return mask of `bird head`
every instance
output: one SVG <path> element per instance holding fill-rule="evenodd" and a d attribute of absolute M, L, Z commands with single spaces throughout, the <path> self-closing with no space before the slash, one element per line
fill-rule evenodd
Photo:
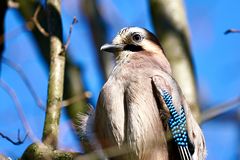
<path fill-rule="evenodd" d="M 127 27 L 122 29 L 121 29 L 113 40 L 111 44 L 106 44 L 102 46 L 100 50 L 102 51 L 114 53 L 118 55 L 122 53 L 124 51 L 133 52 L 146 51 L 152 53 L 163 53 L 162 48 L 158 40 L 153 33 L 143 28 L 135 27 Z"/>
<path fill-rule="evenodd" d="M 171 70 L 170 65 L 158 40 L 154 34 L 147 30 L 143 28 L 135 27 L 127 27 L 120 30 L 113 40 L 111 44 L 105 44 L 101 47 L 101 51 L 114 53 L 116 55 L 117 63 L 120 63 L 123 59 L 123 61 L 127 58 L 133 60 L 146 60 L 145 63 L 157 64 L 157 66 L 159 66 L 167 72 L 171 74 Z M 133 56 L 128 56 L 128 55 L 132 55 Z"/>

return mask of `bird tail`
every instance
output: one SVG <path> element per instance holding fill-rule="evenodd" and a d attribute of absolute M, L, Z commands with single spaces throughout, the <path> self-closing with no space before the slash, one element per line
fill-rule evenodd
<path fill-rule="evenodd" d="M 188 147 L 182 146 L 178 146 L 178 148 L 181 158 L 181 160 L 192 160 L 192 157 L 189 151 Z"/>

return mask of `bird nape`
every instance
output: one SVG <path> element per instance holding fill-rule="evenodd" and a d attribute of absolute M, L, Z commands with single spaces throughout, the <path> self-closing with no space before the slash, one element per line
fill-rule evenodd
<path fill-rule="evenodd" d="M 104 160 L 103 156 L 113 160 L 195 160 L 204 160 L 206 157 L 206 149 L 204 137 L 200 128 L 193 116 L 179 86 L 172 76 L 170 65 L 157 38 L 153 34 L 144 28 L 134 27 L 128 27 L 122 29 L 113 40 L 111 44 L 106 44 L 101 47 L 101 52 L 110 52 L 116 55 L 117 62 L 111 74 L 100 92 L 96 108 L 88 115 L 82 115 L 78 117 L 82 124 L 79 127 L 82 135 L 87 139 L 93 151 Z"/>

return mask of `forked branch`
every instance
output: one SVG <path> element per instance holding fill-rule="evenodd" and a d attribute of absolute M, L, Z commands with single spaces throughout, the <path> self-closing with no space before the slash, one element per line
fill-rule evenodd
<path fill-rule="evenodd" d="M 18 128 L 18 134 L 17 141 L 12 140 L 11 138 L 7 136 L 0 132 L 0 136 L 5 139 L 11 143 L 15 145 L 18 145 L 23 144 L 26 139 L 28 135 L 28 134 L 25 135 L 23 139 L 21 139 L 20 135 L 20 131 Z"/>

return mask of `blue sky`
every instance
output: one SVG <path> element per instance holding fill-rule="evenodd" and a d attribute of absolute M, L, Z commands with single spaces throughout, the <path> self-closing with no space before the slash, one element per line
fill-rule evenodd
<path fill-rule="evenodd" d="M 239 96 L 240 86 L 240 77 L 239 70 L 240 58 L 239 54 L 240 48 L 240 34 L 223 35 L 224 31 L 230 28 L 240 28 L 239 16 L 240 6 L 240 1 L 234 0 L 230 2 L 222 0 L 200 1 L 194 1 L 186 0 L 185 3 L 191 35 L 191 43 L 199 91 L 199 98 L 204 109 L 226 101 Z M 64 0 L 62 3 L 64 33 L 64 37 L 67 37 L 69 26 L 74 15 L 80 22 L 74 26 L 69 49 L 69 55 L 75 64 L 81 68 L 83 77 L 83 81 L 86 89 L 92 92 L 91 104 L 95 105 L 100 90 L 104 82 L 102 74 L 99 70 L 99 64 L 96 53 L 99 50 L 94 48 L 90 34 L 89 26 L 84 15 L 78 11 L 78 0 Z M 47 69 L 40 57 L 38 48 L 33 40 L 32 33 L 21 27 L 24 22 L 14 9 L 10 9 L 7 14 L 5 23 L 6 37 L 4 57 L 8 58 L 20 65 L 31 82 L 35 90 L 44 103 L 46 102 L 48 73 Z M 239 122 L 227 118 L 236 115 L 234 111 L 216 119 L 203 124 L 203 130 L 206 137 L 208 149 L 208 160 L 219 159 L 217 160 L 225 159 L 235 160 L 239 155 Z M 108 23 L 108 40 L 110 41 L 119 29 L 125 26 L 139 26 L 147 28 L 154 32 L 151 22 L 149 8 L 147 0 L 118 1 L 114 0 L 99 0 L 98 2 L 105 19 Z M 23 111 L 35 135 L 40 139 L 42 134 L 43 122 L 45 114 L 37 106 L 34 100 L 18 74 L 13 70 L 4 64 L 2 64 L 2 79 L 8 83 L 15 91 L 23 107 Z M 0 118 L 0 132 L 16 139 L 17 135 L 17 129 L 21 130 L 22 135 L 26 135 L 13 102 L 3 89 L 0 88 Z M 63 149 L 70 148 L 78 152 L 80 149 L 71 130 L 71 126 L 63 111 L 63 115 L 61 118 L 61 125 L 59 143 L 59 147 Z M 14 146 L 0 137 L 0 153 L 10 156 L 14 158 L 19 157 L 29 144 L 31 144 L 31 140 L 28 138 L 25 143 L 19 146 Z M 11 33 L 16 29 L 19 31 L 13 36 Z M 111 16 L 118 16 L 115 21 Z M 136 2 L 138 7 L 132 7 Z"/>

